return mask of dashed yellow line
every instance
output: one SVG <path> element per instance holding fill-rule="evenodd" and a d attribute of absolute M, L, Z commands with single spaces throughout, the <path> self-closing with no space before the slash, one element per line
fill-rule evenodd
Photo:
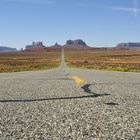
<path fill-rule="evenodd" d="M 83 84 L 84 82 L 85 81 L 80 78 L 81 77 L 76 76 L 72 76 L 72 79 L 78 84 Z"/>

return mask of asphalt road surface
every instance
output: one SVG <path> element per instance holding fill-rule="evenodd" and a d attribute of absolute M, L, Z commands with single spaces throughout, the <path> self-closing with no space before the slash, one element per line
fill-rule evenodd
<path fill-rule="evenodd" d="M 67 67 L 64 61 L 64 53 L 62 50 L 62 59 L 60 67 L 52 70 L 11 73 L 6 73 L 0 74 L 0 140 L 23 140 L 21 139 L 30 140 L 67 140 L 136 140 L 140 140 L 140 73 L 134 73 L 114 72 L 90 70 L 82 70 Z"/>

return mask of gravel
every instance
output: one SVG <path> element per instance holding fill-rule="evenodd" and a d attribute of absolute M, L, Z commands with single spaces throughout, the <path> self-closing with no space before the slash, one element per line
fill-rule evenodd
<path fill-rule="evenodd" d="M 140 140 L 140 73 L 134 73 L 112 72 L 105 71 L 85 70 L 67 68 L 65 65 L 62 52 L 62 63 L 60 67 L 56 69 L 43 71 L 34 71 L 14 73 L 6 73 L 0 74 L 0 139 L 3 140 L 31 139 L 48 140 L 121 140 Z M 70 77 L 74 75 L 80 76 L 86 82 L 82 85 L 76 84 Z"/>

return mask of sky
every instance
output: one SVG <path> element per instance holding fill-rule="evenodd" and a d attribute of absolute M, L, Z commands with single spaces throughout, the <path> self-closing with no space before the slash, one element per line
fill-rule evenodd
<path fill-rule="evenodd" d="M 57 42 L 62 45 L 65 44 L 66 40 L 73 39 L 83 39 L 89 46 L 96 47 L 113 47 L 117 44 L 123 42 L 140 42 L 140 0 L 0 0 L 0 46 L 16 47 L 18 49 L 23 48 L 27 45 L 32 43 L 32 41 L 42 41 L 47 46 L 53 45 Z"/>

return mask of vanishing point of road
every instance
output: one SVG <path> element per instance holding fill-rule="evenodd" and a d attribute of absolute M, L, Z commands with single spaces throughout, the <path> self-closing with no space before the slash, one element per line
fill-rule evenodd
<path fill-rule="evenodd" d="M 64 60 L 64 52 L 62 49 L 62 58 L 60 67 L 56 69 L 40 71 L 33 71 L 13 73 L 4 73 L 0 74 L 0 140 L 122 140 L 140 140 L 140 73 L 110 72 L 112 71 L 85 70 L 73 68 L 68 68 Z"/>

